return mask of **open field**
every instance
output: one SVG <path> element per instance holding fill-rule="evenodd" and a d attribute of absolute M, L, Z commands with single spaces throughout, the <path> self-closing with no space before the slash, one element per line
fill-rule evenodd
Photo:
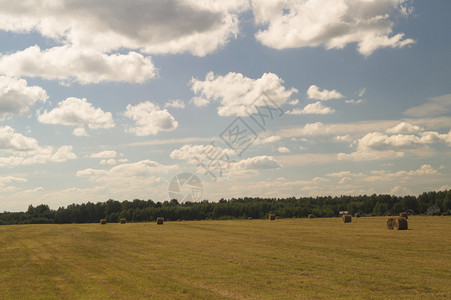
<path fill-rule="evenodd" d="M 109 299 L 166 298 L 397 298 L 451 298 L 451 217 L 419 217 L 409 217 L 409 231 L 387 230 L 385 217 L 353 218 L 351 223 L 343 224 L 341 218 L 315 219 L 281 219 L 273 221 L 260 220 L 166 222 L 161 227 L 153 223 L 53 225 L 34 225 L 0 226 L 0 298 L 21 298 L 38 299 L 61 298 L 67 299 L 84 298 Z"/>

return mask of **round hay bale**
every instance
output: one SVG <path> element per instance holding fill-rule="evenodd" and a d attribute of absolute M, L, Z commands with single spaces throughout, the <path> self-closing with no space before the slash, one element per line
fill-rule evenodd
<path fill-rule="evenodd" d="M 349 223 L 353 220 L 352 219 L 351 215 L 343 215 L 343 223 Z"/>
<path fill-rule="evenodd" d="M 271 221 L 276 219 L 276 215 L 274 214 L 269 214 L 268 219 L 269 217 L 270 222 Z"/>
<path fill-rule="evenodd" d="M 160 217 L 159 216 L 156 220 L 157 225 L 163 225 L 164 219 L 165 218 Z"/>
<path fill-rule="evenodd" d="M 101 219 L 100 222 L 100 224 L 105 225 L 107 223 L 106 220 L 107 219 Z"/>
<path fill-rule="evenodd" d="M 406 212 L 402 212 L 398 215 L 403 218 L 408 219 L 408 213 Z"/>
<path fill-rule="evenodd" d="M 314 216 L 313 214 L 308 214 L 308 218 L 310 219 L 315 217 Z"/>
<path fill-rule="evenodd" d="M 408 228 L 408 223 L 406 219 L 404 218 L 396 218 L 394 225 L 394 229 L 397 230 L 407 230 Z"/>
<path fill-rule="evenodd" d="M 355 217 L 357 218 L 361 217 L 360 213 L 355 213 Z"/>
<path fill-rule="evenodd" d="M 395 229 L 394 228 L 395 220 L 395 218 L 389 218 L 387 221 L 387 228 L 391 230 Z"/>
<path fill-rule="evenodd" d="M 120 224 L 126 224 L 127 222 L 125 218 L 121 218 L 120 220 Z"/>

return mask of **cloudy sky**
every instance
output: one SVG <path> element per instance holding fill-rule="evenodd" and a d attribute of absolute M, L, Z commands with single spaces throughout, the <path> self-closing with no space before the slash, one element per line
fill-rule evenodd
<path fill-rule="evenodd" d="M 127 0 L 46 0 L 0 1 L 0 211 L 19 211 L 43 203 L 55 208 L 73 203 L 134 199 L 168 200 L 168 184 L 178 173 L 191 172 L 201 180 L 203 187 L 202 199 L 216 200 L 241 196 L 275 197 L 386 193 L 401 195 L 451 188 L 451 34 L 451 1 L 365 0 Z"/>

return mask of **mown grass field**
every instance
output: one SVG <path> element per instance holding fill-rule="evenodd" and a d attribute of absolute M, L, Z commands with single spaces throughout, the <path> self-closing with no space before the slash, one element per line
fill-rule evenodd
<path fill-rule="evenodd" d="M 353 218 L 352 223 L 343 224 L 339 218 L 317 219 L 281 219 L 273 221 L 259 220 L 166 222 L 160 227 L 154 223 L 47 225 L 0 226 L 0 299 L 74 299 L 205 298 L 251 298 L 255 299 L 274 298 L 294 299 L 305 298 L 451 298 L 451 217 L 418 217 L 409 217 L 409 231 L 387 231 L 385 217 Z"/>

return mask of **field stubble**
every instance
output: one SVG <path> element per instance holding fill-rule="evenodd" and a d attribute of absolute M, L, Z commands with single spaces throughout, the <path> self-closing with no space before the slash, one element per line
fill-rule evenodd
<path fill-rule="evenodd" d="M 340 218 L 256 220 L 165 222 L 162 227 L 152 223 L 107 224 L 33 225 L 0 226 L 0 298 L 68 299 L 85 298 L 118 298 L 125 299 L 148 298 L 334 298 L 435 298 L 440 297 L 451 298 L 451 217 L 417 217 L 409 217 L 409 230 L 401 231 L 388 230 L 384 217 L 354 218 L 351 223 L 344 224 Z"/>

